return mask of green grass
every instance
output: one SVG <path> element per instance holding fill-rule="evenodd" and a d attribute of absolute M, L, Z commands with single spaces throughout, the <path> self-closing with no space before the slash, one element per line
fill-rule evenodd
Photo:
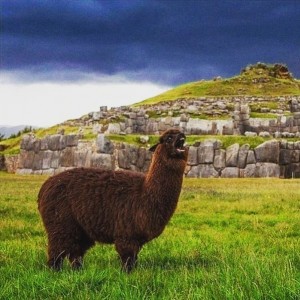
<path fill-rule="evenodd" d="M 245 144 L 249 144 L 251 149 L 253 149 L 264 142 L 272 138 L 265 138 L 257 136 L 253 137 L 242 136 L 230 135 L 224 136 L 226 135 L 187 135 L 187 144 L 192 145 L 197 142 L 201 142 L 205 140 L 211 139 L 215 139 L 220 140 L 222 144 L 222 148 L 225 149 L 232 144 L 237 143 L 241 145 Z M 148 146 L 140 143 L 139 138 L 142 135 L 140 134 L 136 135 L 108 135 L 109 139 L 114 142 L 120 142 L 137 145 L 146 147 Z M 153 145 L 158 142 L 158 135 L 149 135 L 149 142 L 146 144 Z M 292 141 L 296 141 L 296 138 L 289 138 L 288 140 Z"/>
<path fill-rule="evenodd" d="M 300 197 L 299 180 L 263 179 L 185 179 L 177 211 L 160 237 L 144 246 L 140 254 L 139 265 L 130 276 L 120 272 L 120 265 L 113 247 L 108 245 L 98 245 L 87 253 L 83 270 L 73 273 L 66 263 L 63 272 L 54 273 L 45 267 L 46 255 L 46 239 L 37 210 L 36 198 L 39 189 L 46 177 L 38 176 L 22 176 L 0 173 L 0 287 L 0 299 L 167 299 L 252 299 L 300 299 Z"/>

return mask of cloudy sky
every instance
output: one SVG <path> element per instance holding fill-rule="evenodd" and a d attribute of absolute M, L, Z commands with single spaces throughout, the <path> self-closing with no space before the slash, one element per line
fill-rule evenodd
<path fill-rule="evenodd" d="M 0 118 L 0 125 L 17 125 L 22 124 L 48 126 L 97 110 L 101 105 L 116 106 L 133 103 L 158 94 L 178 84 L 217 76 L 228 77 L 238 74 L 242 68 L 251 63 L 262 62 L 273 63 L 277 62 L 286 63 L 295 77 L 300 78 L 300 0 L 231 1 L 227 0 L 182 0 L 36 0 L 1 0 L 0 9 L 1 18 L 0 45 L 0 93 L 1 97 Z"/>

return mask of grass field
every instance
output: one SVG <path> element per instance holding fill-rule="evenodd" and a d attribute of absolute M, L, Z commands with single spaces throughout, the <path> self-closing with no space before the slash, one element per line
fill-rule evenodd
<path fill-rule="evenodd" d="M 128 275 L 121 272 L 119 262 L 113 247 L 108 245 L 98 245 L 87 253 L 83 270 L 72 272 L 66 262 L 63 271 L 56 273 L 51 271 L 45 266 L 46 256 L 46 239 L 37 210 L 36 197 L 39 189 L 46 177 L 34 176 L 18 176 L 0 172 L 0 299 L 210 299 L 300 299 L 300 180 L 262 179 L 186 179 L 176 213 L 164 232 L 159 238 L 144 246 L 140 254 L 139 265 L 133 273 Z"/>

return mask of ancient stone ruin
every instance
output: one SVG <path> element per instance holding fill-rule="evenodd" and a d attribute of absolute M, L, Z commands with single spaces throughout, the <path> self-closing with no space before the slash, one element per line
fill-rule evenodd
<path fill-rule="evenodd" d="M 145 148 L 123 143 L 113 143 L 100 133 L 95 141 L 83 141 L 79 135 L 63 135 L 57 134 L 39 140 L 32 135 L 28 135 L 23 138 L 16 173 L 21 174 L 55 174 L 73 167 L 99 167 L 114 170 L 120 169 L 147 172 L 153 154 Z M 224 149 L 220 140 L 214 139 L 196 143 L 189 148 L 188 164 L 185 173 L 187 177 L 207 178 L 212 177 L 222 177 L 226 178 L 237 177 L 243 178 L 248 177 L 267 177 L 290 178 L 300 177 L 300 142 L 291 142 L 272 140 L 267 141 L 254 149 L 250 149 L 249 145 L 234 144 Z"/>
<path fill-rule="evenodd" d="M 144 105 L 142 108 L 138 107 L 123 107 L 107 109 L 107 107 L 101 107 L 99 112 L 93 112 L 83 118 L 73 121 L 67 122 L 68 125 L 75 126 L 94 126 L 94 132 L 110 134 L 159 134 L 170 128 L 177 128 L 186 134 L 203 135 L 257 135 L 279 137 L 300 137 L 300 96 L 266 97 L 234 97 L 210 98 L 202 97 L 198 99 L 182 99 L 151 105 Z M 269 113 L 274 115 L 274 117 L 268 118 L 251 118 L 251 108 L 263 113 Z M 277 109 L 270 109 L 267 104 L 269 102 L 277 103 Z M 211 116 L 211 118 L 203 118 L 202 115 Z"/>

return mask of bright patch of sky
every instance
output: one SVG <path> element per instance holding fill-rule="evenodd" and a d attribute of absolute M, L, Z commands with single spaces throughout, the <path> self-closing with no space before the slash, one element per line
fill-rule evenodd
<path fill-rule="evenodd" d="M 132 104 L 161 93 L 170 88 L 166 86 L 161 86 L 147 82 L 135 82 L 122 80 L 104 81 L 101 78 L 98 83 L 96 79 L 92 81 L 59 83 L 51 82 L 37 82 L 31 83 L 13 82 L 9 80 L 1 80 L 0 85 L 1 97 L 0 124 L 12 126 L 19 125 L 30 125 L 44 127 L 48 127 L 65 121 L 69 119 L 78 118 L 90 112 L 98 111 L 101 106 L 115 107 Z"/>

